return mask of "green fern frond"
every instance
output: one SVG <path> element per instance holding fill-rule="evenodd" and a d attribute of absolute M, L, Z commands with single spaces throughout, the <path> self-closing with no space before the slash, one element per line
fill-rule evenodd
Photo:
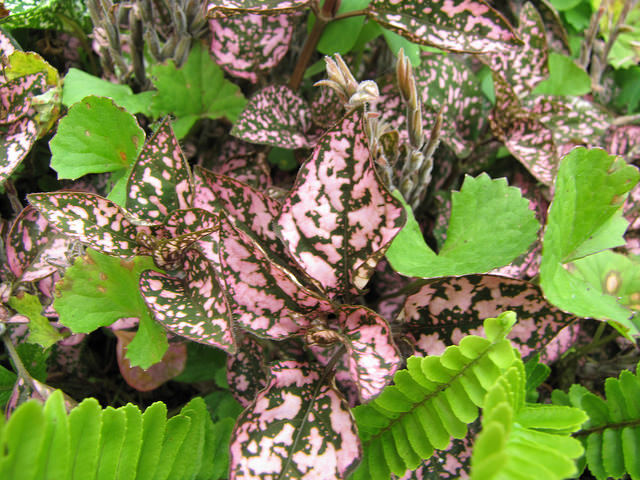
<path fill-rule="evenodd" d="M 471 480 L 547 479 L 552 480 L 566 478 L 578 472 L 574 460 L 580 457 L 584 451 L 579 441 L 570 437 L 571 432 L 577 431 L 588 418 L 581 409 L 566 406 L 531 404 L 525 403 L 526 389 L 526 377 L 524 365 L 521 361 L 516 361 L 496 382 L 486 395 L 483 410 L 482 430 L 476 438 L 471 463 Z"/>
<path fill-rule="evenodd" d="M 389 479 L 390 472 L 401 477 L 407 469 L 414 469 L 433 454 L 435 449 L 444 449 L 449 445 L 451 438 L 464 438 L 467 433 L 467 424 L 473 422 L 478 416 L 478 407 L 482 406 L 486 393 L 505 370 L 518 358 L 509 341 L 505 339 L 516 320 L 514 312 L 506 312 L 497 318 L 487 319 L 484 324 L 486 338 L 471 336 L 464 337 L 458 346 L 449 346 L 441 356 L 412 357 L 407 360 L 407 369 L 398 371 L 394 377 L 394 385 L 386 387 L 378 398 L 366 405 L 356 407 L 354 411 L 364 452 L 360 466 L 354 474 L 353 479 Z"/>
<path fill-rule="evenodd" d="M 579 385 L 573 385 L 568 395 L 558 391 L 554 392 L 553 399 L 555 403 L 570 404 L 582 409 L 588 414 L 589 420 L 581 431 L 576 433 L 575 437 L 581 440 L 586 449 L 585 458 L 590 471 L 599 480 L 610 478 L 623 478 L 627 473 L 632 480 L 640 480 L 640 407 L 640 363 L 634 376 L 629 370 L 623 371 L 618 378 L 608 378 L 605 382 L 606 401 Z"/>
<path fill-rule="evenodd" d="M 198 397 L 189 402 L 179 414 L 167 420 L 167 407 L 161 402 L 154 403 L 142 414 L 136 406 L 130 404 L 117 409 L 109 407 L 103 410 L 95 399 L 85 399 L 67 415 L 61 391 L 56 391 L 44 405 L 34 400 L 26 402 L 17 408 L 6 423 L 0 423 L 0 478 L 20 480 L 156 480 L 168 479 L 175 480 L 214 480 L 225 476 L 228 465 L 228 453 L 219 444 L 227 445 L 234 420 L 213 423 L 203 400 Z"/>

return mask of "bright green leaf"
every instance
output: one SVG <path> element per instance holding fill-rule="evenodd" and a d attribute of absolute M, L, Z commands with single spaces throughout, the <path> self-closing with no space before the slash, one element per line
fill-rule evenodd
<path fill-rule="evenodd" d="M 88 478 L 92 478 L 96 471 L 100 441 L 100 434 L 102 423 L 102 417 L 103 413 L 97 400 L 93 398 L 87 398 L 69 413 L 70 451 L 74 454 L 71 459 L 71 480 L 85 480 Z"/>
<path fill-rule="evenodd" d="M 238 87 L 225 79 L 222 71 L 212 59 L 208 51 L 197 42 L 183 67 L 178 70 L 172 60 L 165 65 L 156 65 L 149 68 L 152 81 L 157 89 L 157 93 L 153 98 L 151 109 L 153 114 L 157 116 L 171 114 L 176 116 L 177 120 L 173 125 L 175 133 L 178 138 L 184 137 L 196 121 L 201 118 L 216 118 L 225 117 L 233 122 L 243 110 L 246 102 Z"/>
<path fill-rule="evenodd" d="M 364 14 L 330 22 L 324 29 L 321 37 L 316 48 L 321 53 L 327 55 L 331 55 L 335 53 L 345 54 L 352 50 L 357 41 L 364 24 L 365 18 Z M 337 14 L 341 14 L 366 8 L 369 4 L 371 0 L 343 0 L 339 5 Z M 312 14 L 308 23 L 308 29 L 312 28 L 316 18 Z"/>
<path fill-rule="evenodd" d="M 89 96 L 72 106 L 66 116 L 61 119 L 57 133 L 50 143 L 52 155 L 51 167 L 58 172 L 58 179 L 76 179 L 89 173 L 116 172 L 128 169 L 136 159 L 143 145 L 145 137 L 144 132 L 131 114 L 116 105 L 108 98 Z"/>
<path fill-rule="evenodd" d="M 40 314 L 43 308 L 38 297 L 30 294 L 23 293 L 19 296 L 9 298 L 9 305 L 19 313 L 28 317 L 30 321 L 29 326 L 30 333 L 28 339 L 29 343 L 35 343 L 40 345 L 46 349 L 64 337 L 50 324 L 48 319 Z"/>
<path fill-rule="evenodd" d="M 409 211 L 407 225 L 394 240 L 387 253 L 387 257 L 394 269 L 405 275 L 429 278 L 443 276 L 452 276 L 486 272 L 490 270 L 507 264 L 519 255 L 525 252 L 535 239 L 539 225 L 533 213 L 528 207 L 528 201 L 522 197 L 518 189 L 508 186 L 505 179 L 492 180 L 485 173 L 475 178 L 467 176 L 460 191 L 452 194 L 452 208 L 447 237 L 441 250 L 438 255 L 426 245 L 417 223 Z"/>
<path fill-rule="evenodd" d="M 148 369 L 152 365 L 161 361 L 168 348 L 168 343 L 166 333 L 163 327 L 151 318 L 147 313 L 139 317 L 139 321 L 138 330 L 135 337 L 127 346 L 127 352 L 125 356 L 130 362 L 132 366 L 138 366 L 144 369 Z"/>
<path fill-rule="evenodd" d="M 382 28 L 382 33 L 391 51 L 397 56 L 399 51 L 402 48 L 405 54 L 409 59 L 413 67 L 418 67 L 420 64 L 420 46 L 410 41 L 404 37 L 388 29 Z"/>
<path fill-rule="evenodd" d="M 549 69 L 549 78 L 539 83 L 535 88 L 533 93 L 539 94 L 560 95 L 569 95 L 578 96 L 586 94 L 591 91 L 591 80 L 588 74 L 574 62 L 571 58 L 558 54 L 554 52 L 550 52 L 548 61 Z"/>

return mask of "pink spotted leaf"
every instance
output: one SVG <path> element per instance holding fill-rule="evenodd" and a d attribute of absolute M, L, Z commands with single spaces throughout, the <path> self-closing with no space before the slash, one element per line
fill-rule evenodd
<path fill-rule="evenodd" d="M 391 336 L 391 329 L 385 320 L 374 312 L 364 307 L 343 305 L 338 309 L 339 331 L 347 350 L 348 367 L 351 378 L 356 384 L 361 401 L 365 403 L 376 397 L 390 381 L 401 364 L 401 358 Z"/>
<path fill-rule="evenodd" d="M 261 90 L 250 99 L 231 130 L 231 134 L 248 142 L 289 149 L 308 147 L 310 143 L 305 134 L 310 126 L 311 111 L 304 100 L 285 85 L 280 86 L 269 86 Z"/>
<path fill-rule="evenodd" d="M 354 110 L 322 137 L 309 159 L 300 168 L 294 187 L 284 202 L 281 214 L 277 220 L 276 231 L 285 244 L 290 254 L 307 274 L 318 282 L 330 298 L 356 293 L 366 285 L 375 267 L 386 251 L 391 241 L 399 232 L 406 221 L 406 217 L 403 207 L 386 189 L 379 180 L 372 164 L 361 122 L 361 111 Z"/>
<path fill-rule="evenodd" d="M 107 199 L 94 194 L 78 192 L 61 191 L 59 192 L 32 194 L 27 196 L 29 201 L 46 219 L 53 226 L 65 234 L 84 243 L 88 244 L 93 248 L 106 254 L 129 257 L 135 254 L 138 250 L 138 235 L 152 233 L 148 227 L 135 225 L 125 211 L 115 203 Z"/>
<path fill-rule="evenodd" d="M 265 190 L 271 186 L 270 168 L 268 164 L 266 154 L 257 150 L 255 146 L 230 136 L 227 140 L 222 143 L 220 153 L 214 160 L 203 164 L 203 166 L 218 174 L 229 176 L 260 190 Z"/>
<path fill-rule="evenodd" d="M 481 53 L 500 51 L 514 47 L 519 44 L 512 28 L 500 13 L 481 0 L 441 0 L 426 3 L 418 0 L 399 1 L 389 0 L 373 0 L 370 5 L 369 16 L 385 27 L 398 33 L 414 43 L 460 52 Z"/>
<path fill-rule="evenodd" d="M 540 288 L 527 281 L 491 275 L 471 275 L 460 277 L 450 277 L 424 283 L 415 293 L 409 295 L 397 319 L 405 325 L 407 336 L 414 341 L 416 355 L 440 355 L 448 345 L 457 344 L 462 337 L 470 334 L 481 335 L 483 331 L 483 319 L 494 317 L 507 310 L 515 311 L 518 320 L 508 337 L 519 350 L 524 359 L 537 352 L 542 352 L 560 331 L 574 320 L 573 316 L 566 314 L 545 301 Z"/>
<path fill-rule="evenodd" d="M 253 402 L 258 392 L 262 390 L 267 384 L 267 369 L 265 365 L 265 351 L 261 344 L 248 334 L 241 334 L 237 344 L 237 350 L 235 354 L 228 356 L 227 365 L 227 380 L 234 398 L 245 408 Z"/>
<path fill-rule="evenodd" d="M 333 310 L 332 304 L 301 284 L 292 273 L 269 257 L 261 246 L 245 232 L 233 226 L 227 218 L 221 218 L 220 234 L 221 238 L 220 253 L 222 272 L 235 321 L 244 329 L 260 337 L 280 339 L 303 334 L 311 324 L 312 318 Z"/>
<path fill-rule="evenodd" d="M 32 107 L 31 98 L 42 93 L 46 88 L 46 75 L 42 73 L 21 76 L 8 81 L 0 86 L 0 124 L 10 124 L 15 122 L 27 115 L 34 116 L 36 111 Z"/>
<path fill-rule="evenodd" d="M 14 171 L 30 151 L 38 136 L 38 129 L 37 122 L 32 118 L 26 116 L 17 121 L 8 125 L 0 125 L 0 183 L 3 183 Z"/>
<path fill-rule="evenodd" d="M 143 272 L 140 278 L 140 290 L 146 304 L 153 314 L 154 318 L 167 329 L 175 334 L 197 342 L 217 347 L 232 353 L 235 348 L 228 305 L 225 296 L 220 287 L 216 275 L 208 261 L 196 250 L 190 250 L 185 253 L 183 262 L 184 279 L 149 270 Z"/>
<path fill-rule="evenodd" d="M 258 394 L 257 398 L 239 417 L 232 435 L 230 449 L 231 455 L 230 480 L 265 478 L 287 478 L 291 479 L 318 478 L 329 480 L 347 478 L 356 466 L 361 454 L 360 443 L 353 418 L 343 397 L 322 374 L 319 370 L 308 364 L 285 360 L 271 367 L 271 376 L 266 388 Z"/>
<path fill-rule="evenodd" d="M 612 154 L 624 156 L 628 161 L 636 160 L 640 159 L 640 126 L 636 125 L 624 125 L 609 129 L 606 139 L 606 144 L 605 149 Z"/>
<path fill-rule="evenodd" d="M 139 218 L 150 223 L 161 223 L 165 216 L 173 210 L 187 208 L 191 205 L 193 188 L 190 170 L 170 124 L 169 119 L 165 118 L 153 135 L 148 139 L 132 169 L 128 182 L 127 189 L 126 209 L 134 211 Z"/>
<path fill-rule="evenodd" d="M 69 267 L 70 263 L 67 254 L 71 247 L 73 240 L 52 228 L 43 216 L 31 206 L 27 206 L 17 217 L 9 232 L 5 246 L 9 268 L 19 281 L 25 282 L 40 280 L 54 273 L 60 268 Z"/>
<path fill-rule="evenodd" d="M 311 0 L 268 0 L 264 1 L 260 0 L 216 0 L 209 2 L 207 16 L 210 18 L 221 18 L 232 15 L 252 13 L 267 14 L 273 14 L 286 13 L 307 8 L 311 4 Z"/>
<path fill-rule="evenodd" d="M 232 76 L 247 79 L 253 83 L 257 83 L 259 74 L 276 66 L 288 51 L 293 31 L 292 16 L 284 14 L 270 16 L 253 14 L 211 19 L 210 28 L 213 35 L 211 50 L 217 64 Z"/>

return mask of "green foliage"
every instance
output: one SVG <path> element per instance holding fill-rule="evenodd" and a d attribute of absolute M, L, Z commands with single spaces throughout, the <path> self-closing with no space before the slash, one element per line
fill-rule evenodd
<path fill-rule="evenodd" d="M 616 297 L 603 293 L 586 282 L 584 276 L 575 273 L 575 267 L 565 268 L 571 262 L 606 249 L 625 244 L 622 236 L 627 224 L 621 217 L 621 209 L 627 194 L 638 181 L 639 174 L 636 168 L 625 163 L 622 159 L 610 156 L 604 150 L 577 148 L 565 157 L 560 166 L 556 183 L 555 195 L 549 213 L 543 244 L 543 252 L 540 270 L 540 283 L 546 297 L 551 303 L 568 312 L 581 316 L 610 320 L 625 333 L 636 335 L 640 333 L 638 324 Z"/>
<path fill-rule="evenodd" d="M 221 445 L 227 444 L 230 430 L 228 421 L 213 423 L 202 398 L 193 398 L 179 414 L 166 421 L 167 408 L 162 402 L 156 402 L 142 414 L 138 408 L 131 404 L 116 409 L 109 407 L 103 410 L 95 399 L 86 399 L 66 415 L 62 393 L 56 390 L 44 405 L 34 400 L 27 401 L 15 410 L 7 422 L 0 425 L 0 478 L 17 479 L 85 480 L 90 478 L 131 480 L 186 479 L 214 480 L 225 477 L 229 456 L 219 454 Z"/>
<path fill-rule="evenodd" d="M 112 179 L 115 183 L 111 198 L 117 203 L 124 204 L 124 192 L 129 171 L 141 150 L 145 139 L 144 132 L 131 114 L 114 104 L 111 99 L 93 96 L 89 96 L 72 106 L 66 116 L 60 121 L 57 133 L 50 143 L 52 155 L 51 167 L 58 172 L 58 179 L 75 179 L 90 173 L 113 172 Z"/>
<path fill-rule="evenodd" d="M 390 472 L 401 477 L 407 469 L 414 469 L 434 454 L 434 449 L 445 449 L 450 444 L 450 437 L 463 438 L 467 435 L 467 424 L 475 421 L 478 416 L 478 407 L 483 407 L 485 394 L 504 371 L 516 361 L 517 355 L 506 337 L 516 320 L 514 312 L 506 312 L 498 317 L 485 320 L 486 338 L 471 335 L 463 338 L 458 346 L 449 346 L 441 356 L 411 357 L 407 360 L 407 369 L 398 371 L 394 377 L 394 385 L 386 387 L 380 396 L 368 404 L 353 409 L 364 450 L 361 464 L 354 475 L 353 479 L 388 479 Z"/>
<path fill-rule="evenodd" d="M 321 53 L 328 55 L 336 53 L 344 54 L 351 51 L 359 37 L 364 24 L 365 18 L 362 14 L 329 23 L 324 30 L 316 48 Z M 369 4 L 371 0 L 346 0 L 339 3 L 337 14 L 340 15 L 344 13 L 366 8 Z M 315 21 L 315 16 L 309 19 L 308 28 L 311 29 Z"/>
<path fill-rule="evenodd" d="M 419 226 L 409 211 L 407 225 L 394 240 L 387 253 L 387 258 L 394 269 L 405 275 L 429 278 L 434 277 L 483 273 L 495 268 L 505 265 L 524 252 L 535 239 L 539 225 L 533 213 L 528 207 L 528 201 L 522 197 L 519 190 L 508 186 L 505 179 L 490 179 L 485 173 L 475 178 L 467 176 L 460 191 L 453 193 L 451 215 L 445 243 L 437 256 L 426 244 L 422 236 Z"/>
<path fill-rule="evenodd" d="M 640 368 L 636 368 L 636 375 L 625 369 L 617 378 L 607 378 L 605 382 L 605 399 L 590 392 L 580 385 L 573 385 L 567 394 L 560 391 L 553 391 L 553 402 L 562 405 L 571 405 L 583 409 L 590 418 L 583 429 L 575 435 L 584 444 L 586 464 L 593 475 L 599 480 L 603 480 L 612 477 L 617 479 L 629 475 L 632 480 L 640 479 L 640 465 L 638 459 L 640 441 Z"/>
<path fill-rule="evenodd" d="M 3 19 L 2 24 L 3 28 L 13 29 L 18 28 L 51 29 L 57 29 L 64 30 L 69 25 L 64 19 L 73 19 L 81 24 L 85 29 L 90 30 L 90 25 L 86 2 L 83 0 L 4 0 L 3 4 L 6 9 L 10 10 L 11 16 Z"/>
<path fill-rule="evenodd" d="M 533 93 L 540 94 L 545 94 L 561 96 L 578 96 L 586 94 L 591 91 L 591 80 L 588 74 L 574 62 L 571 58 L 558 54 L 554 52 L 550 52 L 548 61 L 549 71 L 549 77 L 538 84 Z"/>
<path fill-rule="evenodd" d="M 517 361 L 499 377 L 484 397 L 482 428 L 475 441 L 472 459 L 471 480 L 506 479 L 530 479 L 545 478 L 561 480 L 577 473 L 574 460 L 582 455 L 583 450 L 579 441 L 570 437 L 571 432 L 575 432 L 588 418 L 581 409 L 565 406 L 534 404 L 525 403 L 526 385 L 525 368 L 521 361 Z"/>
<path fill-rule="evenodd" d="M 135 257 L 131 261 L 108 256 L 89 249 L 86 256 L 77 258 L 73 266 L 68 269 L 63 280 L 56 285 L 56 297 L 53 306 L 59 314 L 61 323 L 69 328 L 75 333 L 88 333 L 102 326 L 107 326 L 122 318 L 138 318 L 140 322 L 137 335 L 128 346 L 126 356 L 131 362 L 132 366 L 148 367 L 161 360 L 168 346 L 164 329 L 149 316 L 147 307 L 138 289 L 138 279 L 142 271 L 156 268 L 150 257 Z"/>
<path fill-rule="evenodd" d="M 183 67 L 178 69 L 173 62 L 169 61 L 167 65 L 155 65 L 150 68 L 153 83 L 157 90 L 157 94 L 153 98 L 151 108 L 153 115 L 160 116 L 171 114 L 177 117 L 173 125 L 175 133 L 178 138 L 184 137 L 196 121 L 201 118 L 217 118 L 224 117 L 233 122 L 243 110 L 246 100 L 237 86 L 225 79 L 222 71 L 212 59 L 209 53 L 200 44 L 196 43 Z"/>
<path fill-rule="evenodd" d="M 41 313 L 43 307 L 37 296 L 24 293 L 20 295 L 9 298 L 9 305 L 19 313 L 28 317 L 30 321 L 29 326 L 30 333 L 28 338 L 28 342 L 40 344 L 43 348 L 48 348 L 64 337 L 57 331 Z"/>

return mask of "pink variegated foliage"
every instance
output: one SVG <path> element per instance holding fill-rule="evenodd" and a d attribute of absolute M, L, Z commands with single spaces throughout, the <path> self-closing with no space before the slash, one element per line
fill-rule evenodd
<path fill-rule="evenodd" d="M 246 79 L 256 84 L 259 74 L 276 66 L 288 51 L 293 31 L 293 17 L 285 14 L 269 16 L 250 13 L 244 15 L 221 18 L 215 18 L 210 21 L 210 28 L 213 35 L 211 50 L 217 64 L 233 76 Z"/>

